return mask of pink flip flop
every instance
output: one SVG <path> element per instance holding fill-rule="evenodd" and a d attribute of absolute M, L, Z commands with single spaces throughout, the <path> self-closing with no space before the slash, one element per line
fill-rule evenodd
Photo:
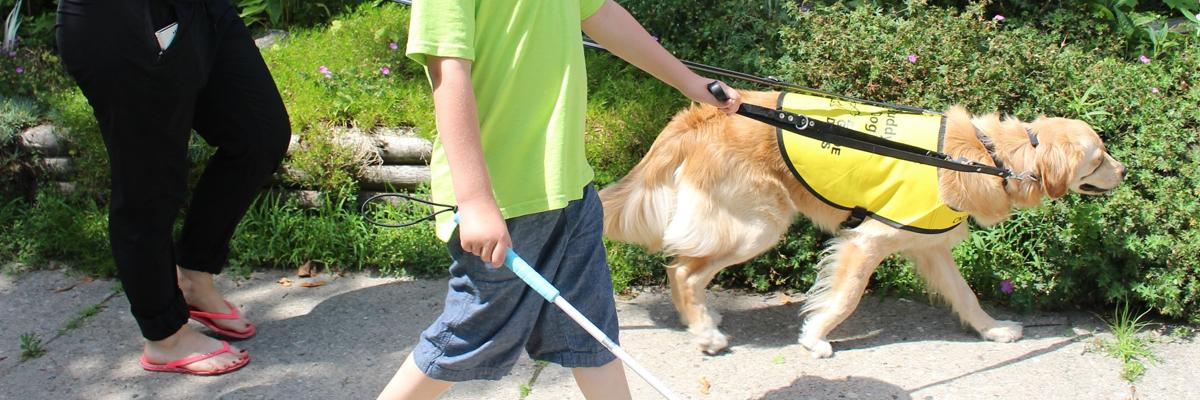
<path fill-rule="evenodd" d="M 228 313 L 218 313 L 202 311 L 193 307 L 189 306 L 189 314 L 190 318 L 197 321 L 216 333 L 229 338 L 238 339 L 245 339 L 254 336 L 256 332 L 256 328 L 254 324 L 249 324 L 247 330 L 239 332 L 223 328 L 215 324 L 213 320 L 224 320 L 239 319 L 240 315 L 237 308 L 227 301 L 225 303 L 231 311 Z"/>
<path fill-rule="evenodd" d="M 232 352 L 230 344 L 225 341 L 221 341 L 222 347 L 215 351 L 204 354 L 196 355 L 182 358 L 162 364 L 153 363 L 143 354 L 139 361 L 143 369 L 154 372 L 163 372 L 178 373 L 202 376 L 220 375 L 240 369 L 249 363 L 250 359 L 248 353 L 236 363 L 227 367 L 221 369 L 210 371 L 197 371 L 189 369 L 183 367 L 190 364 L 212 358 L 219 355 Z"/>

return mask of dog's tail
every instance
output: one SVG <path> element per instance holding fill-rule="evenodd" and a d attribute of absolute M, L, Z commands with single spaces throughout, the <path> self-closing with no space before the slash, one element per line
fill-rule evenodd
<path fill-rule="evenodd" d="M 712 120 L 724 116 L 719 110 L 710 106 L 693 106 L 679 112 L 664 129 L 645 156 L 624 178 L 599 192 L 604 210 L 604 230 L 606 235 L 615 240 L 640 245 L 651 251 L 662 251 L 664 234 L 674 214 L 677 203 L 677 182 L 685 165 L 685 157 L 693 153 L 697 146 L 703 146 L 699 141 Z"/>

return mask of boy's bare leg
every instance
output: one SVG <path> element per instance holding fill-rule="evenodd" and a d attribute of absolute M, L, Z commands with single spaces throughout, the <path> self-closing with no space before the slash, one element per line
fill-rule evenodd
<path fill-rule="evenodd" d="M 410 354 L 389 383 L 378 397 L 379 400 L 389 399 L 400 400 L 407 400 L 426 399 L 431 400 L 436 398 L 452 386 L 452 382 L 444 381 L 430 378 L 417 368 L 411 354 Z"/>
<path fill-rule="evenodd" d="M 573 368 L 572 372 L 579 388 L 583 395 L 589 400 L 606 399 L 618 400 L 631 398 L 622 363 L 618 359 L 600 367 L 590 368 Z"/>

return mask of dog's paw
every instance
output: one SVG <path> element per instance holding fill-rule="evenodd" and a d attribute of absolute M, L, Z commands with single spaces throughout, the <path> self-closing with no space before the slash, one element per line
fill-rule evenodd
<path fill-rule="evenodd" d="M 831 357 L 833 353 L 831 344 L 826 341 L 818 339 L 801 338 L 799 343 L 807 349 L 812 357 L 816 359 L 827 358 Z"/>
<path fill-rule="evenodd" d="M 728 348 L 728 338 L 716 329 L 710 329 L 696 334 L 693 341 L 696 343 L 700 350 L 709 355 L 719 354 Z"/>
<path fill-rule="evenodd" d="M 1004 343 L 1013 342 L 1018 340 L 1022 337 L 1023 331 L 1022 326 L 1019 322 L 1009 321 L 998 321 L 995 327 L 988 329 L 981 333 L 983 338 L 989 341 Z"/>

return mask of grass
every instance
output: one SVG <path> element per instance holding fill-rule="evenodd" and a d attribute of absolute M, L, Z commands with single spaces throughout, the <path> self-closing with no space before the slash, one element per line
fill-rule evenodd
<path fill-rule="evenodd" d="M 548 362 L 540 360 L 535 360 L 535 369 L 529 381 L 518 385 L 519 399 L 523 400 L 529 396 L 532 392 L 533 386 L 544 369 L 548 366 Z"/>
<path fill-rule="evenodd" d="M 1184 325 L 1180 325 L 1172 328 L 1170 332 L 1170 336 L 1182 340 L 1189 340 L 1196 334 L 1195 329 L 1189 326 Z"/>
<path fill-rule="evenodd" d="M 1126 301 L 1114 311 L 1112 318 L 1106 321 L 1114 337 L 1111 341 L 1102 342 L 1101 347 L 1107 354 L 1123 362 L 1121 374 L 1122 378 L 1131 383 L 1137 381 L 1146 371 L 1146 363 L 1151 363 L 1158 360 L 1150 347 L 1150 340 L 1141 334 L 1149 324 L 1143 320 L 1150 310 L 1134 315 Z"/>
<path fill-rule="evenodd" d="M 105 308 L 104 301 L 93 305 L 82 310 L 74 317 L 70 320 L 58 331 L 57 335 L 60 336 L 65 334 L 82 326 L 86 320 L 96 315 Z"/>
<path fill-rule="evenodd" d="M 40 357 L 46 353 L 46 351 L 42 346 L 42 341 L 36 333 L 31 332 L 20 335 L 20 344 L 21 354 L 20 358 L 22 362 Z"/>

